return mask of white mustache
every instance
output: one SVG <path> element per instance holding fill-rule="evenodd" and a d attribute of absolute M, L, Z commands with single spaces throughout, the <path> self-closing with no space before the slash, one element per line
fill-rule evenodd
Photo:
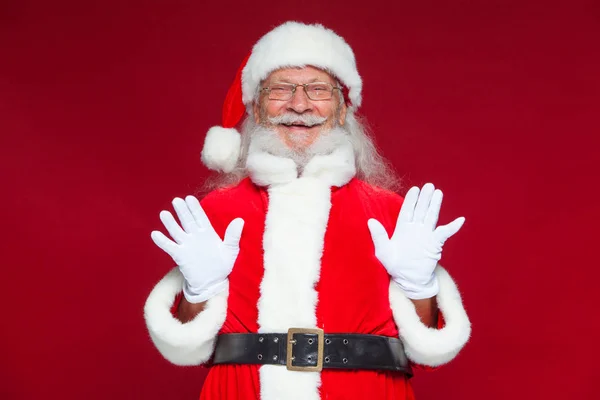
<path fill-rule="evenodd" d="M 271 124 L 276 125 L 303 125 L 309 127 L 320 125 L 326 122 L 327 118 L 323 117 L 319 117 L 314 115 L 303 115 L 292 113 L 287 113 L 274 117 L 269 117 L 268 119 Z"/>

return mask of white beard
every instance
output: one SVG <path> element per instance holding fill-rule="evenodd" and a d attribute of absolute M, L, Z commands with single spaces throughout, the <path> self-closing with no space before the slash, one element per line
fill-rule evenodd
<path fill-rule="evenodd" d="M 279 135 L 274 129 L 260 125 L 253 125 L 248 131 L 250 139 L 249 154 L 257 152 L 264 152 L 276 156 L 290 159 L 294 161 L 300 172 L 312 158 L 317 155 L 326 155 L 330 154 L 344 144 L 348 143 L 349 139 L 348 133 L 340 125 L 328 130 L 322 130 L 316 140 L 311 144 L 300 149 L 291 148 L 283 142 Z M 304 139 L 300 134 L 297 140 L 301 143 Z"/>

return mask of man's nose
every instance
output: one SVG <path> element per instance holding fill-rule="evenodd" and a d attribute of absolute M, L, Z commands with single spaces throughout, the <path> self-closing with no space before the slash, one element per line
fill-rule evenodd
<path fill-rule="evenodd" d="M 305 91 L 303 86 L 297 86 L 295 91 L 292 96 L 288 104 L 288 108 L 298 113 L 301 113 L 312 110 L 312 104 L 309 99 Z"/>

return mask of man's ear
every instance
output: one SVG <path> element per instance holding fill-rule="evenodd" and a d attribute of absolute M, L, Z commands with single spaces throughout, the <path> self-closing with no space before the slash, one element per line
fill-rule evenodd
<path fill-rule="evenodd" d="M 256 125 L 257 124 L 259 124 L 260 120 L 260 108 L 257 102 L 258 101 L 254 101 L 252 105 L 253 109 L 253 113 Z"/>
<path fill-rule="evenodd" d="M 343 126 L 345 122 L 347 111 L 347 107 L 345 103 L 342 103 L 340 107 L 339 117 L 338 121 L 341 127 L 342 126 Z"/>

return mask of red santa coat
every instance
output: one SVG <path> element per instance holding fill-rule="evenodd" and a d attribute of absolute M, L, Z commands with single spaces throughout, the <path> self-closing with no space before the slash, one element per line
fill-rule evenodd
<path fill-rule="evenodd" d="M 470 333 L 470 326 L 454 282 L 441 267 L 436 270 L 442 286 L 437 301 L 446 323 L 442 329 L 430 329 L 421 323 L 412 305 L 376 258 L 367 224 L 368 218 L 377 218 L 392 234 L 402 202 L 402 197 L 354 178 L 354 158 L 350 147 L 345 147 L 328 156 L 314 157 L 298 178 L 296 167 L 291 160 L 260 153 L 249 156 L 248 166 L 251 176 L 236 186 L 212 192 L 201 202 L 217 233 L 222 237 L 228 224 L 240 216 L 245 222 L 240 244 L 240 252 L 229 278 L 229 289 L 209 300 L 204 311 L 188 324 L 181 324 L 169 311 L 181 289 L 182 277 L 176 268 L 159 283 L 149 297 L 145 311 L 150 334 L 157 347 L 166 358 L 179 365 L 198 365 L 210 360 L 217 333 L 282 333 L 293 327 L 323 329 L 325 333 L 358 333 L 400 337 L 404 342 L 408 357 L 415 363 L 430 366 L 441 365 L 454 357 L 466 342 Z M 320 372 L 289 371 L 280 365 L 214 365 L 209 371 L 200 398 L 205 400 L 224 399 L 301 400 L 406 399 L 414 398 L 410 382 L 402 373 L 361 370 L 324 370 Z"/>

